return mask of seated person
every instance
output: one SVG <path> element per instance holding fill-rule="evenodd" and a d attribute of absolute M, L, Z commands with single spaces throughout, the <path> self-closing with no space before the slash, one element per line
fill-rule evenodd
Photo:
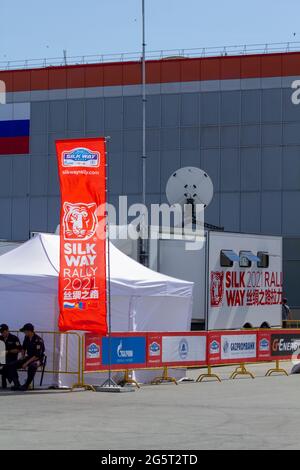
<path fill-rule="evenodd" d="M 4 324 L 0 324 L 0 341 L 4 342 L 5 346 L 6 354 L 6 363 L 0 371 L 0 373 L 2 376 L 2 388 L 5 389 L 7 388 L 7 365 L 17 361 L 19 352 L 21 351 L 21 346 L 20 341 L 18 337 L 10 333 L 8 325 Z"/>
<path fill-rule="evenodd" d="M 44 343 L 43 339 L 35 333 L 33 324 L 27 323 L 19 330 L 25 334 L 24 341 L 22 347 L 23 358 L 12 363 L 8 367 L 8 376 L 14 384 L 13 390 L 27 391 L 29 387 L 33 380 L 36 373 L 37 369 L 41 364 L 44 358 L 44 354 L 45 350 Z M 19 382 L 18 373 L 18 369 L 27 369 L 27 379 L 25 383 L 21 386 Z"/>

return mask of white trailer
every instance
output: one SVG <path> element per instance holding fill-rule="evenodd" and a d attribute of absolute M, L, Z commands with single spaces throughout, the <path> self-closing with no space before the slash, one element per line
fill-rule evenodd
<path fill-rule="evenodd" d="M 166 274 L 194 282 L 194 297 L 192 318 L 194 328 L 201 327 L 209 330 L 222 329 L 236 329 L 244 327 L 277 327 L 282 325 L 282 290 L 283 286 L 282 269 L 282 237 L 211 231 L 205 233 L 203 241 L 203 248 L 199 250 L 187 250 L 187 241 L 192 239 L 191 235 L 184 239 L 164 239 L 162 233 L 156 241 L 150 243 L 150 267 Z"/>
<path fill-rule="evenodd" d="M 193 329 L 205 329 L 209 330 L 224 329 L 237 329 L 245 327 L 278 327 L 282 325 L 282 300 L 283 286 L 282 263 L 282 237 L 215 231 L 197 232 L 185 230 L 184 236 L 181 229 L 176 229 L 171 233 L 167 230 L 151 226 L 152 237 L 149 242 L 149 267 L 154 270 L 178 278 L 194 282 L 192 325 Z M 133 258 L 139 260 L 139 240 L 128 240 L 111 240 L 117 247 Z"/>
<path fill-rule="evenodd" d="M 283 286 L 282 263 L 282 237 L 234 233 L 208 232 L 208 268 L 207 315 L 206 320 L 208 329 L 216 329 L 239 328 L 247 326 L 256 327 L 274 327 L 281 326 L 282 320 L 282 296 Z"/>

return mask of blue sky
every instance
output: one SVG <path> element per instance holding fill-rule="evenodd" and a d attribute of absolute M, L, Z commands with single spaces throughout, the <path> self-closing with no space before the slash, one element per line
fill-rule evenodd
<path fill-rule="evenodd" d="M 52 57 L 62 56 L 62 51 L 66 48 L 68 56 L 104 53 L 140 51 L 141 33 L 141 0 L 87 0 L 83 1 L 73 0 L 2 0 L 0 4 L 0 61 L 7 60 Z M 147 50 L 192 48 L 197 47 L 242 44 L 281 42 L 300 40 L 300 0 L 252 0 L 248 3 L 244 0 L 146 0 L 147 24 Z"/>

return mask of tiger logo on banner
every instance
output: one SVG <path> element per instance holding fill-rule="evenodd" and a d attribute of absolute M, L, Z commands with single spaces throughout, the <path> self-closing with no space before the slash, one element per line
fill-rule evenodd
<path fill-rule="evenodd" d="M 224 292 L 224 272 L 220 271 L 221 272 L 211 272 L 211 277 L 210 282 L 211 280 L 210 289 L 210 294 L 211 306 L 214 307 L 218 307 L 222 305 L 222 303 Z"/>
<path fill-rule="evenodd" d="M 61 331 L 76 330 L 94 332 L 101 334 L 107 334 L 106 307 L 106 247 L 105 224 L 98 208 L 106 205 L 106 169 L 105 138 L 88 138 L 56 141 L 57 154 L 61 196 L 60 239 L 59 305 L 60 309 L 58 326 Z"/>
<path fill-rule="evenodd" d="M 65 202 L 63 207 L 64 211 L 63 221 L 64 235 L 65 239 L 74 240 L 80 239 L 82 240 L 86 240 L 92 237 L 95 233 L 98 221 L 96 213 L 97 207 L 95 203 L 88 204 L 80 203 L 73 204 Z"/>

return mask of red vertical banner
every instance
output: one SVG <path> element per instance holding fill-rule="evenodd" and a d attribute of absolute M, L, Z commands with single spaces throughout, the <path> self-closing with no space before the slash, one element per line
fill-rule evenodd
<path fill-rule="evenodd" d="M 56 141 L 56 146 L 61 195 L 60 234 L 60 263 L 59 286 L 59 299 L 60 313 L 58 326 L 61 331 L 76 330 L 95 332 L 103 334 L 107 334 L 106 307 L 106 246 L 105 223 L 106 183 L 106 161 L 105 138 L 84 138 L 82 139 L 62 140 Z"/>

